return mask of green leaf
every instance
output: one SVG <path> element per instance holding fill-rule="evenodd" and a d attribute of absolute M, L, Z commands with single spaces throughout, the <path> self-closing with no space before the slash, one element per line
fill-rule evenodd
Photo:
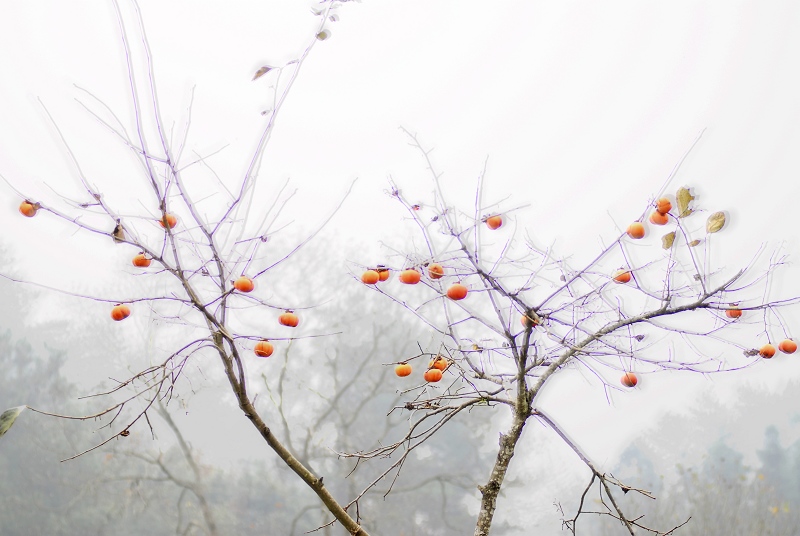
<path fill-rule="evenodd" d="M 15 421 L 21 412 L 27 408 L 24 405 L 13 408 L 7 410 L 0 414 L 0 437 L 4 435 L 8 431 Z"/>

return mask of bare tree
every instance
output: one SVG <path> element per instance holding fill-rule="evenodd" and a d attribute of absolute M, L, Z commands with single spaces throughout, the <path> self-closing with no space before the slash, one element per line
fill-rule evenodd
<path fill-rule="evenodd" d="M 128 2 L 134 14 L 132 23 L 117 0 L 113 1 L 125 56 L 134 121 L 129 125 L 94 94 L 84 90 L 78 102 L 95 120 L 128 149 L 139 168 L 142 184 L 130 188 L 144 196 L 110 200 L 100 183 L 86 174 L 65 130 L 42 104 L 84 189 L 79 200 L 53 193 L 48 199 L 36 199 L 12 186 L 24 200 L 19 211 L 29 217 L 44 212 L 81 232 L 107 237 L 109 242 L 131 248 L 134 265 L 144 268 L 155 265 L 147 275 L 168 278 L 166 290 L 153 295 L 105 297 L 83 294 L 75 296 L 108 304 L 113 319 L 121 320 L 146 309 L 154 320 L 181 326 L 187 337 L 176 349 L 96 397 L 123 397 L 91 415 L 71 416 L 33 408 L 37 412 L 71 419 L 88 420 L 110 416 L 104 427 L 113 430 L 104 440 L 72 457 L 79 456 L 130 434 L 131 427 L 150 423 L 150 414 L 175 395 L 175 386 L 191 365 L 212 353 L 241 410 L 271 449 L 316 495 L 351 535 L 367 535 L 356 519 L 332 495 L 321 477 L 312 472 L 274 433 L 255 405 L 242 352 L 252 352 L 255 344 L 267 338 L 277 345 L 298 338 L 288 334 L 298 322 L 296 311 L 306 311 L 315 304 L 282 303 L 275 294 L 268 299 L 252 289 L 287 261 L 325 226 L 332 214 L 319 221 L 316 230 L 301 238 L 287 238 L 280 216 L 291 196 L 283 186 L 276 194 L 274 204 L 261 211 L 254 203 L 254 191 L 266 145 L 274 129 L 277 117 L 314 44 L 329 37 L 334 12 L 342 1 L 322 1 L 314 11 L 320 21 L 301 56 L 281 66 L 265 65 L 252 77 L 260 83 L 269 78 L 273 92 L 271 107 L 265 112 L 265 125 L 254 149 L 236 177 L 220 177 L 208 163 L 213 154 L 187 157 L 184 153 L 190 122 L 191 107 L 176 142 L 161 112 L 151 52 L 137 1 Z M 272 318 L 275 328 L 268 333 L 246 331 L 239 312 L 256 307 Z M 194 483 L 184 482 L 184 488 L 194 490 Z M 326 335 L 319 331 L 300 338 Z"/>
<path fill-rule="evenodd" d="M 646 205 L 641 217 L 585 264 L 576 267 L 549 248 L 541 248 L 522 230 L 511 229 L 511 215 L 522 208 L 483 201 L 483 172 L 478 180 L 474 208 L 465 212 L 449 204 L 428 150 L 407 130 L 411 145 L 420 152 L 431 177 L 432 195 L 428 199 L 410 195 L 391 182 L 389 193 L 406 209 L 418 247 L 395 248 L 397 262 L 392 266 L 404 284 L 422 283 L 418 291 L 400 295 L 375 283 L 373 288 L 425 322 L 438 339 L 435 345 L 404 361 L 425 371 L 424 382 L 397 408 L 414 412 L 414 423 L 402 440 L 372 450 L 351 452 L 359 460 L 398 454 L 398 461 L 387 471 L 399 471 L 410 452 L 422 445 L 451 420 L 479 404 L 507 408 L 512 418 L 509 428 L 501 434 L 494 467 L 480 490 L 481 504 L 474 535 L 485 536 L 490 533 L 498 498 L 523 431 L 531 418 L 542 422 L 570 447 L 592 475 L 573 516 L 564 520 L 564 527 L 575 535 L 579 518 L 586 512 L 615 518 L 630 535 L 637 529 L 660 535 L 672 533 L 644 525 L 637 516 L 624 513 L 611 488 L 652 497 L 648 491 L 621 482 L 591 460 L 567 431 L 537 403 L 540 394 L 562 370 L 577 369 L 603 388 L 607 395 L 635 387 L 642 377 L 663 370 L 686 370 L 704 374 L 745 367 L 776 354 L 777 341 L 790 337 L 778 309 L 797 303 L 798 299 L 769 299 L 770 281 L 785 259 L 776 252 L 765 265 L 758 262 L 761 250 L 750 264 L 732 271 L 713 266 L 711 253 L 716 233 L 725 229 L 728 213 L 718 210 L 703 220 L 699 213 L 707 211 L 695 201 L 691 188 L 677 187 L 675 197 L 664 195 L 679 170 L 682 158 L 658 193 Z M 648 218 L 651 234 L 665 224 L 660 241 L 646 240 L 644 247 L 633 247 L 647 233 Z M 587 494 L 596 484 L 602 511 L 589 510 Z M 372 285 L 376 278 L 368 270 L 363 281 Z M 797 346 L 790 340 L 780 346 L 790 352 Z"/>

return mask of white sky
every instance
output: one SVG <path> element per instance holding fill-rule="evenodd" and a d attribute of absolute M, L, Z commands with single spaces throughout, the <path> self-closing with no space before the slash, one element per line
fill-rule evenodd
<path fill-rule="evenodd" d="M 344 5 L 330 39 L 316 44 L 282 112 L 263 166 L 259 198 L 266 204 L 286 177 L 297 190 L 293 220 L 317 222 L 357 176 L 357 188 L 331 226 L 331 233 L 365 248 L 364 264 L 381 259 L 377 242 L 398 232 L 400 213 L 383 192 L 390 174 L 408 195 L 427 199 L 431 188 L 421 159 L 398 129 L 402 124 L 429 146 L 452 201 L 470 208 L 476 179 L 488 155 L 485 199 L 509 208 L 530 203 L 528 210 L 514 213 L 514 225 L 527 228 L 542 247 L 553 243 L 561 255 L 589 256 L 642 212 L 682 155 L 704 128 L 706 132 L 667 191 L 693 185 L 703 209 L 729 211 L 731 225 L 720 235 L 718 260 L 727 267 L 744 264 L 763 241 L 771 250 L 782 242 L 796 260 L 799 254 L 795 206 L 800 195 L 800 75 L 800 4 L 789 0 L 766 2 L 441 2 L 365 0 Z M 4 2 L 0 11 L 0 173 L 34 197 L 52 197 L 48 187 L 71 192 L 76 178 L 36 97 L 44 102 L 75 147 L 89 175 L 111 195 L 126 196 L 128 183 L 113 140 L 75 104 L 76 84 L 89 90 L 125 118 L 130 115 L 118 30 L 110 4 L 43 1 L 32 3 Z M 189 148 L 203 154 L 231 145 L 210 161 L 222 175 L 240 173 L 264 119 L 259 113 L 268 106 L 270 75 L 251 83 L 256 68 L 293 59 L 304 49 L 317 23 L 304 1 L 213 2 L 140 0 L 155 61 L 163 115 L 180 126 L 185 122 L 190 88 L 196 86 Z M 655 378 L 608 410 L 565 412 L 563 419 L 574 432 L 592 437 L 588 451 L 600 460 L 613 460 L 634 431 L 653 425 L 654 414 L 690 401 L 699 390 L 716 392 L 727 401 L 744 381 L 779 391 L 800 379 L 800 366 L 786 359 L 713 380 L 672 375 Z M 44 217 L 24 222 L 15 211 L 20 198 L 1 185 L 3 244 L 15 254 L 18 270 L 35 280 L 76 290 L 101 279 L 124 253 L 107 250 L 66 231 L 54 231 Z M 800 294 L 794 265 L 775 288 L 775 295 Z M 785 423 L 785 413 L 753 423 L 756 442 L 771 419 Z M 566 379 L 563 393 L 579 393 L 586 385 Z"/>

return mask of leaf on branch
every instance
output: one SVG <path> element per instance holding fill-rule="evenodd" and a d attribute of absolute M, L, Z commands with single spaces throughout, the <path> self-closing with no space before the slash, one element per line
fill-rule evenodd
<path fill-rule="evenodd" d="M 724 212 L 720 211 L 712 214 L 708 219 L 706 225 L 706 229 L 708 233 L 715 233 L 719 231 L 723 228 L 726 223 L 726 217 Z"/>
<path fill-rule="evenodd" d="M 253 81 L 254 81 L 267 73 L 274 68 L 271 66 L 266 65 L 261 67 L 261 68 L 257 70 L 252 80 Z"/>
<path fill-rule="evenodd" d="M 689 189 L 682 187 L 677 191 L 676 198 L 678 206 L 678 217 L 681 218 L 689 216 L 693 211 L 689 207 L 690 202 L 695 199 L 695 196 L 692 196 Z"/>
<path fill-rule="evenodd" d="M 120 243 L 126 240 L 125 232 L 120 220 L 117 220 L 117 224 L 112 232 L 112 237 L 115 243 Z"/>
<path fill-rule="evenodd" d="M 752 357 L 759 354 L 761 350 L 757 349 L 751 349 L 749 350 L 745 350 L 744 349 L 743 354 L 748 357 Z"/>
<path fill-rule="evenodd" d="M 673 245 L 677 233 L 673 231 L 662 236 L 662 249 L 670 249 Z"/>
<path fill-rule="evenodd" d="M 699 239 L 697 239 L 690 241 L 688 245 L 691 247 L 695 247 L 701 243 L 703 241 Z"/>
<path fill-rule="evenodd" d="M 21 412 L 25 410 L 27 406 L 24 405 L 13 408 L 7 410 L 0 414 L 0 437 L 4 435 L 10 428 L 14 423 L 17 418 Z"/>

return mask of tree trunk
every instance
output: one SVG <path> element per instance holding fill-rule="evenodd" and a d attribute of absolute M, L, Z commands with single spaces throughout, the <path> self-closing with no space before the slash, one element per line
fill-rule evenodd
<path fill-rule="evenodd" d="M 500 435 L 500 445 L 497 456 L 491 475 L 487 484 L 478 488 L 482 495 L 481 506 L 474 536 L 489 536 L 491 525 L 496 508 L 497 497 L 501 488 L 510 462 L 514 454 L 515 448 L 527 420 L 515 414 L 513 423 L 508 433 Z"/>

